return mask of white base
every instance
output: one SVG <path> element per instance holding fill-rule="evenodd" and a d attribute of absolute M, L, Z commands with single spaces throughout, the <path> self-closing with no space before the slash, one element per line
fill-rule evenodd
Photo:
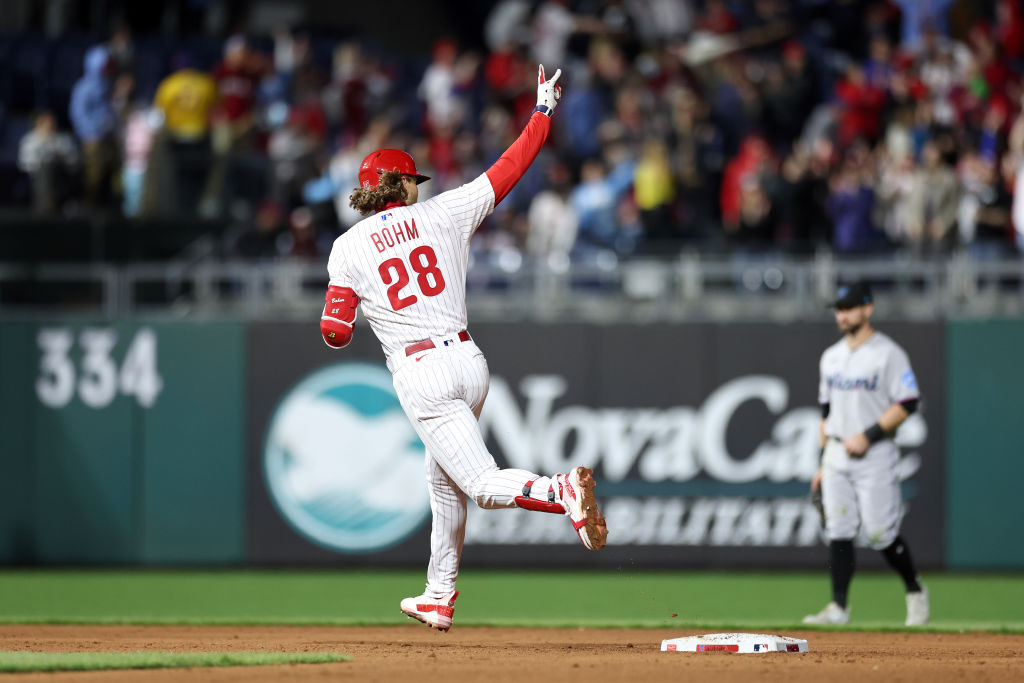
<path fill-rule="evenodd" d="M 661 651 L 696 652 L 723 652 L 746 653 L 786 652 L 800 653 L 808 651 L 808 644 L 806 640 L 774 635 L 743 633 L 719 633 L 662 640 Z"/>

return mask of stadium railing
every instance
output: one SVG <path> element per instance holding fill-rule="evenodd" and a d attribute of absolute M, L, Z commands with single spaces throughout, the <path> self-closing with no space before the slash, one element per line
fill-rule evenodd
<path fill-rule="evenodd" d="M 532 262 L 513 253 L 472 262 L 467 283 L 470 320 L 556 320 L 649 322 L 691 320 L 810 320 L 828 317 L 828 302 L 838 283 L 866 278 L 874 286 L 878 318 L 920 320 L 948 317 L 1024 316 L 1024 259 L 974 260 L 965 252 L 935 259 L 902 257 L 839 259 L 826 251 L 810 257 L 772 256 L 710 256 L 686 251 L 676 257 L 619 259 L 609 252 L 578 261 Z M 287 261 L 267 263 L 179 260 L 167 262 L 132 262 L 121 264 L 0 263 L 0 316 L 55 312 L 110 317 L 149 315 L 183 317 L 232 316 L 250 319 L 317 317 L 327 279 L 325 262 Z"/>

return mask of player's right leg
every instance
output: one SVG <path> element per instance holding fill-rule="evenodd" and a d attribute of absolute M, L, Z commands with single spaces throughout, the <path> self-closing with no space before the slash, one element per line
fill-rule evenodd
<path fill-rule="evenodd" d="M 426 594 L 439 599 L 454 592 L 463 548 L 467 515 L 467 497 L 441 468 L 428 450 L 426 457 L 426 473 L 429 491 L 432 516 L 430 544 L 431 554 L 428 566 Z"/>
<path fill-rule="evenodd" d="M 455 587 L 464 539 L 467 509 L 466 496 L 439 466 L 428 450 L 426 457 L 426 472 L 432 516 L 431 539 L 431 553 L 428 565 L 426 589 L 422 595 L 403 599 L 399 607 L 404 614 L 445 632 L 452 626 L 455 602 L 458 593 Z"/>
<path fill-rule="evenodd" d="M 846 472 L 836 470 L 826 465 L 823 471 L 822 484 L 822 495 L 826 521 L 826 529 L 829 540 L 829 565 L 832 590 L 832 600 L 820 612 L 804 617 L 803 622 L 809 624 L 847 624 L 851 613 L 847 598 L 855 567 L 855 558 L 853 540 L 857 534 L 859 523 L 856 492 Z"/>

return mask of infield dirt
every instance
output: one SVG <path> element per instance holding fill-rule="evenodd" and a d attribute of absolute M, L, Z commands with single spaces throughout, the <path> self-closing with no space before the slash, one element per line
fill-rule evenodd
<path fill-rule="evenodd" d="M 779 634 L 807 638 L 811 652 L 804 654 L 704 654 L 659 652 L 661 639 L 705 632 L 690 630 L 548 629 L 454 627 L 449 633 L 438 633 L 418 624 L 388 627 L 297 627 L 0 625 L 0 650 L 68 652 L 157 650 L 164 651 L 234 651 L 341 652 L 354 656 L 354 661 L 334 664 L 252 667 L 17 674 L 3 677 L 11 680 L 78 681 L 277 681 L 281 680 L 486 682 L 559 681 L 594 683 L 609 681 L 784 681 L 788 683 L 866 680 L 938 683 L 942 681 L 1024 681 L 1024 639 L 1023 635 L 829 632 L 787 632 Z"/>

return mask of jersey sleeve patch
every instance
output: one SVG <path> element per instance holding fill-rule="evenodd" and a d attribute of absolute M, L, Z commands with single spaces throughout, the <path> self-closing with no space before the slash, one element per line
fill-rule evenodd
<path fill-rule="evenodd" d="M 901 381 L 906 388 L 914 390 L 918 389 L 918 384 L 913 370 L 908 370 L 902 374 Z"/>

